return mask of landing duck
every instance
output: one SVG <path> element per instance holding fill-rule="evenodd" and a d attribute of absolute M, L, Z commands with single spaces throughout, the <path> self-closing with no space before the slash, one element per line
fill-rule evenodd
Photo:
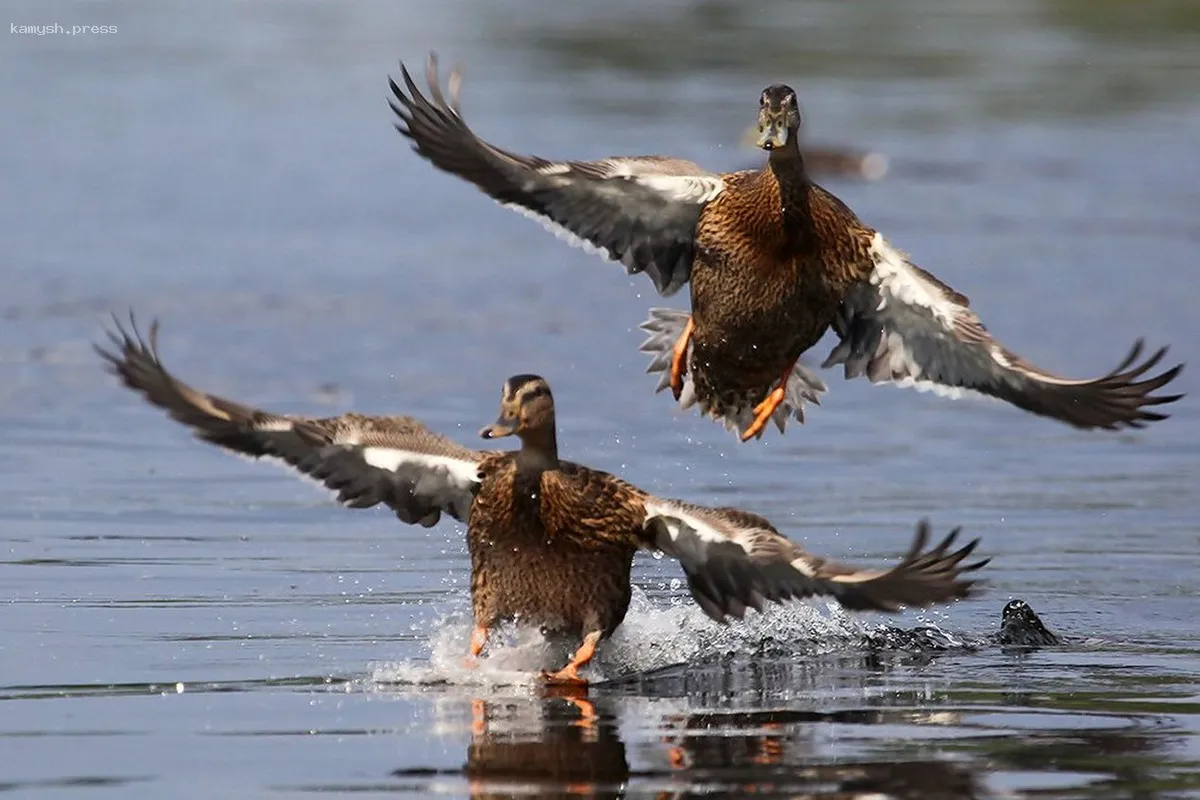
<path fill-rule="evenodd" d="M 621 624 L 631 599 L 630 569 L 638 550 L 659 551 L 679 561 L 696 604 L 712 619 L 741 618 L 749 607 L 761 611 L 765 603 L 823 595 L 852 610 L 896 611 L 902 606 L 926 606 L 968 596 L 977 586 L 971 575 L 988 561 L 964 562 L 977 546 L 977 539 L 955 550 L 956 530 L 928 550 L 929 524 L 920 523 L 906 556 L 892 569 L 864 569 L 810 554 L 780 534 L 764 517 L 735 508 L 713 508 L 651 495 L 613 475 L 558 458 L 554 402 L 547 381 L 535 375 L 517 375 L 504 382 L 498 418 L 479 432 L 484 440 L 516 435 L 521 447 L 512 451 L 472 450 L 433 432 L 413 417 L 348 414 L 323 419 L 274 414 L 196 390 L 167 372 L 158 355 L 156 322 L 144 340 L 131 320 L 128 329 L 118 323 L 109 333 L 112 349 L 96 349 L 122 383 L 193 431 L 198 439 L 245 456 L 278 460 L 336 492 L 338 501 L 351 509 L 385 505 L 403 522 L 431 527 L 445 514 L 467 525 L 474 627 L 469 649 L 471 660 L 483 653 L 490 631 L 510 618 L 582 641 L 567 666 L 543 677 L 555 683 L 584 684 L 578 670 L 591 660 L 598 644 Z"/>
<path fill-rule="evenodd" d="M 840 338 L 822 367 L 842 366 L 846 379 L 865 375 L 872 382 L 931 388 L 944 394 L 979 393 L 1082 429 L 1136 428 L 1168 416 L 1154 409 L 1182 396 L 1154 394 L 1179 374 L 1182 364 L 1151 375 L 1166 353 L 1165 347 L 1145 357 L 1139 340 L 1116 369 L 1096 379 L 1067 379 L 1034 365 L 995 340 L 961 294 L 915 264 L 833 195 L 811 180 L 798 140 L 802 122 L 795 91 L 782 83 L 769 86 L 759 96 L 757 145 L 768 154 L 763 168 L 716 175 L 687 160 L 660 156 L 613 157 L 594 161 L 553 160 L 506 151 L 479 138 L 464 121 L 459 104 L 461 73 L 450 72 L 447 97 L 440 85 L 436 58 L 429 58 L 426 94 L 401 63 L 401 85 L 389 79 L 397 128 L 434 167 L 467 180 L 506 207 L 532 217 L 563 238 L 624 265 L 629 273 L 647 273 L 660 295 L 669 296 L 690 283 L 691 312 L 655 308 L 643 326 L 650 335 L 641 348 L 652 356 L 649 371 L 662 373 L 658 389 L 669 387 L 682 407 L 694 406 L 739 433 L 743 441 L 761 436 L 771 421 L 783 432 L 789 418 L 803 423 L 805 405 L 818 402 L 827 387 L 818 375 L 799 360 L 831 327 Z"/>

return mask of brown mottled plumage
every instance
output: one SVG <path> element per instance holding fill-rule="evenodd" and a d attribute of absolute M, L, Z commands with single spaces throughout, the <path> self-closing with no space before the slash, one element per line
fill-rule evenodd
<path fill-rule="evenodd" d="M 622 622 L 631 597 L 630 567 L 638 549 L 659 550 L 679 560 L 696 603 L 712 618 L 741 617 L 749 607 L 761 610 L 765 603 L 818 595 L 829 595 L 848 609 L 894 611 L 902 605 L 924 606 L 968 595 L 975 582 L 964 576 L 987 562 L 963 563 L 979 540 L 952 550 L 957 530 L 927 550 L 928 523 L 921 523 L 905 558 L 890 570 L 861 569 L 811 555 L 778 533 L 765 518 L 739 509 L 707 507 L 655 497 L 608 473 L 558 459 L 553 399 L 547 382 L 535 375 L 517 375 L 504 384 L 499 418 L 480 432 L 483 438 L 517 435 L 522 445 L 514 452 L 473 451 L 434 433 L 412 417 L 347 414 L 327 419 L 276 415 L 201 392 L 176 379 L 164 368 L 157 353 L 157 323 L 146 340 L 119 325 L 109 335 L 115 350 L 96 348 L 122 382 L 195 432 L 198 438 L 247 456 L 277 458 L 336 492 L 340 502 L 352 507 L 388 506 L 405 522 L 431 526 L 444 512 L 467 524 L 475 630 L 471 642 L 472 658 L 483 650 L 489 630 L 509 619 L 582 638 L 583 643 L 568 666 L 548 677 L 561 682 L 581 682 L 577 670 L 593 656 L 596 644 Z"/>
<path fill-rule="evenodd" d="M 725 177 L 725 191 L 706 206 L 699 219 L 696 239 L 702 245 L 691 267 L 693 333 L 689 363 L 696 396 L 714 417 L 735 417 L 762 402 L 772 387 L 786 377 L 802 353 L 818 342 L 830 324 L 841 298 L 853 283 L 866 277 L 847 252 L 866 246 L 836 224 L 836 212 L 830 203 L 831 196 L 800 179 L 804 168 L 798 157 L 772 159 L 769 170 L 739 173 Z M 773 265 L 755 270 L 739 269 L 742 264 Z"/>
<path fill-rule="evenodd" d="M 835 197 L 812 181 L 798 144 L 801 118 L 794 90 L 776 83 L 760 94 L 757 145 L 770 153 L 766 164 L 759 169 L 718 175 L 682 159 L 655 156 L 615 157 L 592 161 L 557 161 L 505 151 L 479 138 L 463 120 L 457 100 L 462 76 L 452 70 L 447 99 L 438 81 L 436 61 L 430 57 L 427 97 L 401 64 L 402 86 L 391 81 L 398 130 L 436 167 L 467 180 L 505 206 L 535 218 L 558 235 L 624 264 L 630 273 L 645 272 L 664 296 L 691 282 L 691 313 L 655 308 L 642 327 L 651 334 L 641 348 L 653 356 L 649 371 L 664 373 L 658 389 L 670 387 L 683 408 L 693 405 L 749 438 L 760 436 L 771 421 L 782 431 L 789 416 L 803 422 L 805 403 L 818 403 L 826 384 L 798 358 L 832 328 L 840 339 L 823 366 L 843 365 L 847 379 L 863 375 L 873 382 L 932 388 L 946 394 L 977 392 L 1080 428 L 1140 427 L 1167 416 L 1150 408 L 1173 402 L 1181 396 L 1154 394 L 1177 376 L 1182 365 L 1146 377 L 1165 355 L 1165 347 L 1142 360 L 1139 341 L 1121 365 L 1101 378 L 1074 381 L 1036 367 L 993 339 L 964 297 L 912 263 Z"/>

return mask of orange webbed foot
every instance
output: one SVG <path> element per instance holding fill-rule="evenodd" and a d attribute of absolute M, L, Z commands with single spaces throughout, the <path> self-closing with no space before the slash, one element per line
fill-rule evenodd
<path fill-rule="evenodd" d="M 569 665 L 556 672 L 545 671 L 539 674 L 540 679 L 549 685 L 569 687 L 585 687 L 589 684 L 586 679 L 579 675 L 574 665 Z"/>
<path fill-rule="evenodd" d="M 784 371 L 778 383 L 753 410 L 755 416 L 753 420 L 741 434 L 740 439 L 744 442 L 761 434 L 777 409 L 785 401 L 787 384 L 792 372 L 793 366 L 789 365 Z"/>
<path fill-rule="evenodd" d="M 693 317 L 689 316 L 685 329 L 674 345 L 670 373 L 670 386 L 674 397 L 677 401 L 681 396 L 683 388 L 683 377 L 687 370 L 686 362 L 688 350 L 694 330 L 694 324 Z"/>
<path fill-rule="evenodd" d="M 742 433 L 740 437 L 743 442 L 760 435 L 785 397 L 785 390 L 781 387 L 777 387 L 770 392 L 765 399 L 754 408 L 755 418 L 751 423 Z"/>
<path fill-rule="evenodd" d="M 597 644 L 602 636 L 601 631 L 592 631 L 585 636 L 581 645 L 567 665 L 557 672 L 541 672 L 540 677 L 547 685 L 578 687 L 586 687 L 588 684 L 587 680 L 578 674 L 578 669 L 590 662 L 594 656 Z"/>

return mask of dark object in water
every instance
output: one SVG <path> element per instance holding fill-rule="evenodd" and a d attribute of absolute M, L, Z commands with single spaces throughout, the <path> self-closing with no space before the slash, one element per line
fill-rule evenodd
<path fill-rule="evenodd" d="M 1061 644 L 1061 639 L 1049 630 L 1032 608 L 1024 600 L 1016 599 L 1007 603 L 1002 612 L 1002 623 L 999 631 L 994 637 L 999 644 L 1007 646 L 1036 647 Z"/>
<path fill-rule="evenodd" d="M 1062 644 L 1061 639 L 1050 630 L 1024 600 L 1016 599 L 1011 601 L 1003 608 L 1001 625 L 997 633 L 978 638 L 949 633 L 933 625 L 920 625 L 910 629 L 881 625 L 867 634 L 865 638 L 866 647 L 877 650 L 901 650 L 915 652 L 930 652 L 952 650 L 965 650 L 974 651 L 988 645 L 997 644 L 1003 647 L 1019 647 L 1030 648 Z"/>

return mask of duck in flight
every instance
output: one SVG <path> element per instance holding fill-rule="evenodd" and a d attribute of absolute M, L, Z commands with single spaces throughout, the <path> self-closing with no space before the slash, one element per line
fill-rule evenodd
<path fill-rule="evenodd" d="M 1182 397 L 1154 393 L 1176 377 L 1183 365 L 1152 373 L 1165 354 L 1165 347 L 1145 357 L 1139 340 L 1116 369 L 1096 379 L 1067 379 L 1033 365 L 995 340 L 963 296 L 912 262 L 832 194 L 811 181 L 798 143 L 801 119 L 795 92 L 783 84 L 768 86 L 759 97 L 757 145 L 769 154 L 763 168 L 717 175 L 683 159 L 658 156 L 617 157 L 591 161 L 557 161 L 506 151 L 479 138 L 463 120 L 458 100 L 462 74 L 450 72 L 447 95 L 441 88 L 435 57 L 427 64 L 427 95 L 401 64 L 401 85 L 389 80 L 398 130 L 436 167 L 470 182 L 504 206 L 534 218 L 569 241 L 623 264 L 630 273 L 646 273 L 664 297 L 690 283 L 691 313 L 655 308 L 643 327 L 651 334 L 642 347 L 653 358 L 649 371 L 663 373 L 658 389 L 669 387 L 682 407 L 693 406 L 739 432 L 743 441 L 760 436 L 771 421 L 782 431 L 789 417 L 803 422 L 806 402 L 816 403 L 827 388 L 819 376 L 798 360 L 832 327 L 840 339 L 822 366 L 842 365 L 846 379 L 865 375 L 870 381 L 931 388 L 952 395 L 967 391 L 997 398 L 1027 411 L 1085 429 L 1136 428 L 1168 416 L 1153 409 Z"/>
<path fill-rule="evenodd" d="M 928 549 L 929 525 L 921 521 L 906 556 L 891 569 L 865 569 L 810 554 L 779 533 L 766 518 L 735 508 L 714 508 L 653 496 L 613 475 L 558 458 L 554 402 L 547 382 L 535 375 L 517 375 L 504 382 L 498 419 L 480 431 L 484 440 L 516 435 L 521 447 L 512 451 L 473 451 L 433 432 L 412 417 L 348 414 L 327 418 L 285 416 L 257 409 L 199 391 L 169 374 L 158 356 L 156 323 L 145 340 L 132 323 L 109 332 L 112 349 L 96 347 L 112 372 L 128 387 L 190 429 L 201 440 L 241 455 L 279 460 L 336 492 L 339 501 L 350 508 L 390 507 L 402 522 L 431 527 L 445 514 L 467 525 L 474 627 L 469 659 L 481 655 L 491 629 L 508 618 L 582 640 L 567 666 L 544 677 L 555 683 L 585 683 L 577 672 L 593 657 L 597 644 L 622 622 L 631 598 L 630 569 L 638 550 L 658 551 L 679 560 L 693 598 L 708 616 L 720 622 L 773 602 L 819 595 L 831 597 L 849 610 L 897 611 L 901 606 L 925 606 L 967 596 L 976 586 L 970 575 L 988 562 L 964 563 L 979 541 L 954 549 L 957 529 Z"/>

